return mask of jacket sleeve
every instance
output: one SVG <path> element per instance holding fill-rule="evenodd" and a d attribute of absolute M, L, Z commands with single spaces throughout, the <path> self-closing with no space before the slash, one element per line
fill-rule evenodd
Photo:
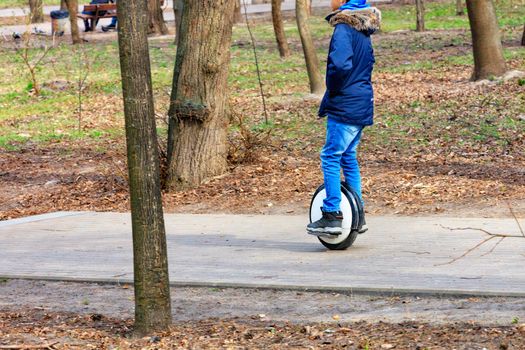
<path fill-rule="evenodd" d="M 326 84 L 328 90 L 332 93 L 340 91 L 343 87 L 344 83 L 351 72 L 353 67 L 352 60 L 353 55 L 352 44 L 352 36 L 346 25 L 341 24 L 336 26 L 331 40 L 329 53 L 327 63 Z"/>

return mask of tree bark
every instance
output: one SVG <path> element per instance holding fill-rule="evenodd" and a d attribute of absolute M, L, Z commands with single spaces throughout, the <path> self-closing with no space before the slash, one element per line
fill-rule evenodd
<path fill-rule="evenodd" d="M 506 68 L 495 9 L 492 0 L 467 0 L 467 7 L 472 35 L 474 61 L 475 65 L 472 80 L 480 80 L 495 76 L 500 76 L 505 73 Z"/>
<path fill-rule="evenodd" d="M 43 5 L 42 0 L 29 0 L 30 13 L 30 17 L 31 23 L 40 23 L 44 22 L 44 20 Z"/>
<path fill-rule="evenodd" d="M 69 16 L 71 31 L 72 40 L 73 44 L 78 44 L 82 43 L 82 41 L 80 37 L 77 19 L 78 5 L 78 0 L 65 0 L 69 14 Z"/>
<path fill-rule="evenodd" d="M 147 0 L 149 17 L 149 29 L 148 33 L 151 34 L 165 35 L 169 32 L 163 17 L 163 11 L 162 6 L 163 0 Z"/>
<path fill-rule="evenodd" d="M 182 13 L 184 4 L 184 0 L 174 0 L 173 5 L 175 20 L 175 32 L 176 30 L 175 37 L 175 44 L 178 46 L 180 39 L 180 30 Z"/>
<path fill-rule="evenodd" d="M 321 95 L 325 90 L 325 83 L 320 71 L 320 64 L 307 22 L 307 7 L 306 0 L 296 0 L 296 18 L 301 40 L 307 68 L 309 79 L 311 93 Z"/>
<path fill-rule="evenodd" d="M 525 46 L 525 24 L 524 27 L 522 36 L 521 45 L 524 46 Z"/>
<path fill-rule="evenodd" d="M 236 0 L 235 2 L 235 6 L 234 13 L 233 23 L 240 23 L 243 21 L 243 17 L 242 15 L 243 11 L 241 2 L 240 0 Z"/>
<path fill-rule="evenodd" d="M 149 19 L 146 1 L 142 0 L 117 1 L 119 30 L 118 35 L 125 118 L 133 238 L 135 307 L 135 333 L 141 336 L 157 331 L 166 330 L 171 323 L 171 307 L 165 230 L 161 197 L 159 161 L 150 66 L 147 33 Z"/>
<path fill-rule="evenodd" d="M 308 18 L 309 17 L 312 15 L 312 0 L 306 0 L 306 5 Z"/>
<path fill-rule="evenodd" d="M 419 32 L 425 31 L 425 26 L 424 15 L 425 11 L 424 0 L 416 0 L 416 12 L 417 16 L 416 27 L 416 31 Z"/>
<path fill-rule="evenodd" d="M 464 14 L 464 0 L 456 0 L 456 15 L 459 16 L 463 16 Z"/>
<path fill-rule="evenodd" d="M 272 18 L 274 30 L 279 51 L 281 58 L 285 58 L 290 55 L 290 51 L 288 43 L 286 37 L 284 29 L 282 16 L 281 5 L 281 0 L 272 0 L 271 8 L 272 12 Z"/>
<path fill-rule="evenodd" d="M 167 184 L 171 188 L 184 188 L 196 186 L 208 179 L 226 172 L 227 142 L 226 138 L 228 121 L 227 108 L 228 95 L 227 90 L 227 80 L 229 69 L 232 25 L 235 0 L 212 1 L 208 0 L 185 0 L 181 25 L 181 39 L 178 47 L 169 114 L 168 147 L 168 162 L 169 166 Z"/>

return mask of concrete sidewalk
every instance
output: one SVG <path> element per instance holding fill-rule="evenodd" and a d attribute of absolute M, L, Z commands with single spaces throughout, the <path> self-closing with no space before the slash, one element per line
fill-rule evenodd
<path fill-rule="evenodd" d="M 434 217 L 367 217 L 371 231 L 359 237 L 353 247 L 345 251 L 328 251 L 313 237 L 305 234 L 306 217 L 298 216 L 182 215 L 168 213 L 166 220 L 171 282 L 175 285 L 200 286 L 232 286 L 326 290 L 354 292 L 376 292 L 480 295 L 525 296 L 525 238 L 508 238 L 488 253 L 496 241 L 451 264 L 441 265 L 462 254 L 486 237 L 483 233 L 472 231 L 451 231 L 440 226 L 482 228 L 495 233 L 515 234 L 519 232 L 513 219 L 469 219 Z M 15 220 L 0 222 L 0 276 L 7 278 L 15 277 L 81 281 L 132 282 L 132 250 L 130 214 L 121 213 L 64 212 Z"/>

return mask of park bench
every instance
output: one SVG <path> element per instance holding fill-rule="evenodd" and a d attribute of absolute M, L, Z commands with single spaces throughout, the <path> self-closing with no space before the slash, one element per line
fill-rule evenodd
<path fill-rule="evenodd" d="M 111 18 L 117 16 L 117 4 L 96 4 L 84 5 L 83 12 L 90 12 L 94 14 L 90 14 L 78 13 L 76 17 L 86 20 L 91 21 L 91 28 L 95 28 L 97 24 L 99 19 L 104 18 Z"/>

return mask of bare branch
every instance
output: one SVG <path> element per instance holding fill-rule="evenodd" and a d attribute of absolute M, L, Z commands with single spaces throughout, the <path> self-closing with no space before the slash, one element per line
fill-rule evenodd
<path fill-rule="evenodd" d="M 486 253 L 480 256 L 485 256 L 493 252 L 495 249 L 506 237 L 501 237 L 499 241 Z"/>
<path fill-rule="evenodd" d="M 520 231 L 522 236 L 525 238 L 525 234 L 523 229 L 519 221 L 519 220 L 516 215 L 508 201 L 506 202 L 509 209 L 509 210 L 514 218 Z"/>
<path fill-rule="evenodd" d="M 448 265 L 453 263 L 461 259 L 469 254 L 481 246 L 493 239 L 497 237 L 495 236 L 490 236 L 485 239 L 473 247 L 469 249 L 460 256 L 453 259 L 445 263 L 437 264 L 434 266 L 439 266 Z"/>
<path fill-rule="evenodd" d="M 524 236 L 520 235 L 502 234 L 495 234 L 483 229 L 470 227 L 456 228 L 447 227 L 442 225 L 440 225 L 442 228 L 447 229 L 451 231 L 463 231 L 468 230 L 479 231 L 493 237 L 513 238 L 521 238 Z"/>
<path fill-rule="evenodd" d="M 247 27 L 252 43 L 253 51 L 254 55 L 257 74 L 263 107 L 265 121 L 265 125 L 269 123 L 267 107 L 266 106 L 266 101 L 263 89 L 263 85 L 261 77 L 260 69 L 258 61 L 258 57 L 257 55 L 255 39 L 252 32 L 249 21 L 246 2 L 244 2 L 244 9 L 245 19 Z"/>
<path fill-rule="evenodd" d="M 473 247 L 469 249 L 460 256 L 453 259 L 445 263 L 439 264 L 434 265 L 439 266 L 451 264 L 466 256 L 483 245 L 496 238 L 500 238 L 494 246 L 487 252 L 480 256 L 485 256 L 493 252 L 500 243 L 507 238 L 525 238 L 525 234 L 523 229 L 517 217 L 509 203 L 507 202 L 508 207 L 513 217 L 517 224 L 521 234 L 520 235 L 510 234 L 496 234 L 486 230 L 485 229 L 469 227 L 455 228 L 448 227 L 441 225 L 440 226 L 451 231 L 463 231 L 468 230 L 477 231 L 485 233 L 488 237 L 483 240 Z"/>

